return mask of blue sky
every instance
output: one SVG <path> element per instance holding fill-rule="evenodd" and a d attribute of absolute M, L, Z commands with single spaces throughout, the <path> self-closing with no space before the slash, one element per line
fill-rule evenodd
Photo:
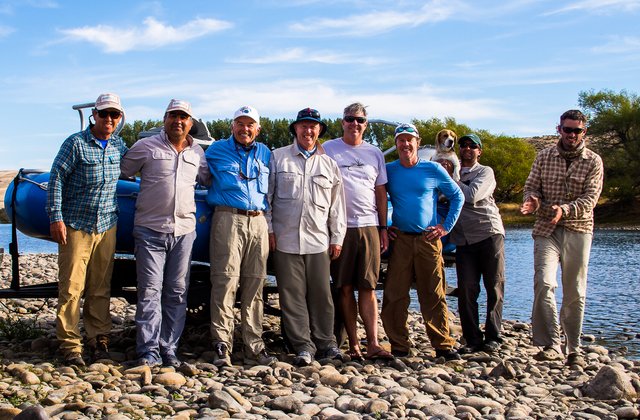
<path fill-rule="evenodd" d="M 198 117 L 208 120 L 231 117 L 234 110 L 245 104 L 254 105 L 264 117 L 292 119 L 300 108 L 315 107 L 326 117 L 337 118 L 346 104 L 359 100 L 369 106 L 369 117 L 404 120 L 452 117 L 470 127 L 519 136 L 552 134 L 560 112 L 576 107 L 579 91 L 609 89 L 640 93 L 640 0 L 525 0 L 335 1 L 331 0 L 195 1 L 130 1 L 84 2 L 49 0 L 0 0 L 0 47 L 3 58 L 0 68 L 0 169 L 48 168 L 63 139 L 80 128 L 77 112 L 70 110 L 73 104 L 93 101 L 102 91 L 120 94 L 129 120 L 160 119 L 171 97 L 190 100 Z"/>

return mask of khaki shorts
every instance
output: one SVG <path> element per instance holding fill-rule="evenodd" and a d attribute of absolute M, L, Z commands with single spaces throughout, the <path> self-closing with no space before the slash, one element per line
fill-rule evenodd
<path fill-rule="evenodd" d="M 341 287 L 344 285 L 352 285 L 358 289 L 375 289 L 378 281 L 380 268 L 380 242 L 378 228 L 375 226 L 368 227 L 348 228 L 344 240 L 340 257 L 331 263 L 331 277 L 336 287 Z"/>

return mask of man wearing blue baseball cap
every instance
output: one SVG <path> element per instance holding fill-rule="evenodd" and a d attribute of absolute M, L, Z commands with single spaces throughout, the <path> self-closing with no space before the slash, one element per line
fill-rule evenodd
<path fill-rule="evenodd" d="M 270 152 L 269 148 L 255 139 L 260 132 L 260 118 L 257 110 L 250 106 L 243 106 L 236 111 L 231 126 L 232 135 L 226 140 L 218 141 L 209 146 L 205 155 L 213 177 L 212 186 L 208 192 L 207 203 L 215 209 L 211 223 L 210 246 L 211 294 L 210 306 L 211 316 L 210 331 L 214 349 L 214 364 L 219 367 L 231 366 L 234 326 L 234 308 L 237 290 L 241 289 L 241 322 L 244 363 L 251 365 L 270 365 L 276 362 L 276 358 L 267 354 L 262 336 L 263 306 L 262 293 L 267 274 L 266 265 L 269 252 L 268 232 L 265 212 L 268 207 L 266 195 L 268 191 Z"/>
<path fill-rule="evenodd" d="M 316 109 L 307 108 L 298 112 L 296 119 L 289 128 L 295 139 L 293 144 L 275 150 L 271 159 L 268 200 L 269 246 L 274 252 L 276 274 L 285 333 L 296 355 L 292 363 L 298 366 L 305 366 L 311 363 L 314 356 L 321 358 L 342 359 L 342 354 L 338 348 L 333 331 L 334 309 L 330 286 L 330 261 L 339 257 L 346 230 L 346 209 L 341 175 L 336 162 L 326 154 L 318 139 L 328 129 Z"/>

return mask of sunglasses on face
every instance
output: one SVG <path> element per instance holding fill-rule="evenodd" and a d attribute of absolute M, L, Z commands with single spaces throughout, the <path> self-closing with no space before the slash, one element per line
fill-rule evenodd
<path fill-rule="evenodd" d="M 107 116 L 109 116 L 114 120 L 120 118 L 121 116 L 122 115 L 120 111 L 112 111 L 102 110 L 98 110 L 97 113 L 100 118 L 107 118 Z"/>
<path fill-rule="evenodd" d="M 350 116 L 346 116 L 342 119 L 346 122 L 349 123 L 356 121 L 360 124 L 363 124 L 368 120 L 364 117 Z"/>
<path fill-rule="evenodd" d="M 580 134 L 584 132 L 585 130 L 585 128 L 578 128 L 564 127 L 565 126 L 561 127 L 562 131 L 566 134 L 572 134 L 570 133 L 576 134 Z"/>
<path fill-rule="evenodd" d="M 418 133 L 416 129 L 414 127 L 407 125 L 399 125 L 395 130 L 395 134 L 404 133 L 402 132 L 414 133 Z"/>
<path fill-rule="evenodd" d="M 464 144 L 460 144 L 460 149 L 468 148 L 473 149 L 478 149 L 479 147 L 480 146 L 474 143 L 462 143 Z"/>

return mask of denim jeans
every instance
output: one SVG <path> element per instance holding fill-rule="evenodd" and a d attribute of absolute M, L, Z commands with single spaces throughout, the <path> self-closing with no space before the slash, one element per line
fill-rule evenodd
<path fill-rule="evenodd" d="M 135 249 L 137 280 L 137 308 L 135 320 L 137 331 L 137 341 L 136 350 L 139 357 L 145 357 L 159 363 L 163 356 L 175 356 L 178 342 L 183 330 L 185 322 L 192 246 L 196 236 L 196 231 L 177 237 L 168 233 L 162 233 L 140 226 L 135 226 L 133 232 L 135 240 Z"/>

